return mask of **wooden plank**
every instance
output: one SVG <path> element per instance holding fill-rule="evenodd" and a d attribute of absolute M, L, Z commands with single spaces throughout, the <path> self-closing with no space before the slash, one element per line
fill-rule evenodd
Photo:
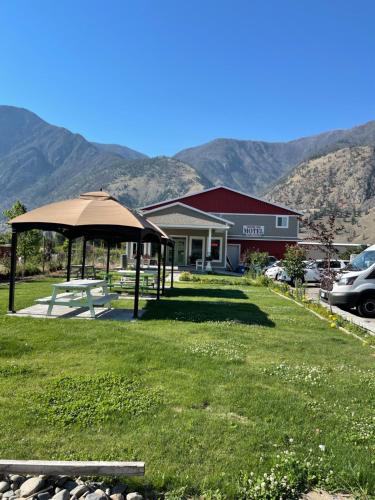
<path fill-rule="evenodd" d="M 128 462 L 96 461 L 85 462 L 83 461 L 55 461 L 33 460 L 0 460 L 0 474 L 6 474 L 10 473 L 15 474 L 23 473 L 32 474 L 58 475 L 83 476 L 99 475 L 118 476 L 143 476 L 145 472 L 145 466 L 144 462 Z"/>

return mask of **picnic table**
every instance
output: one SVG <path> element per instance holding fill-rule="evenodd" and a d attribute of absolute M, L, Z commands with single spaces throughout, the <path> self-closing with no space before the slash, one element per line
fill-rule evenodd
<path fill-rule="evenodd" d="M 92 318 L 96 318 L 94 306 L 102 306 L 114 300 L 118 299 L 118 294 L 108 292 L 108 286 L 106 280 L 96 280 L 84 279 L 82 280 L 75 280 L 59 283 L 52 285 L 53 291 L 51 296 L 36 300 L 37 303 L 48 304 L 47 316 L 50 316 L 55 305 L 64 305 L 70 307 L 85 307 L 89 309 Z M 66 292 L 59 293 L 62 289 Z M 101 288 L 101 294 L 99 292 Z"/>
<path fill-rule="evenodd" d="M 115 272 L 121 276 L 120 281 L 113 284 L 122 287 L 134 287 L 135 283 L 136 275 L 136 270 L 118 270 Z M 152 284 L 154 284 L 156 274 L 151 272 L 147 272 L 140 270 L 140 285 L 142 289 L 147 288 Z"/>

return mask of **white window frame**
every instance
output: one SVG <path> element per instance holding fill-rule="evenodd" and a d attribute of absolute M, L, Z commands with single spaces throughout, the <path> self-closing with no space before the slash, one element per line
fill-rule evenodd
<path fill-rule="evenodd" d="M 281 229 L 288 229 L 289 227 L 289 216 L 281 215 L 277 215 L 276 218 L 276 228 Z M 279 218 L 285 219 L 286 220 L 286 224 L 278 225 L 278 222 Z"/>
<path fill-rule="evenodd" d="M 213 240 L 220 240 L 220 243 L 219 260 L 212 260 L 212 262 L 222 262 L 222 258 L 223 244 L 223 238 L 218 236 L 212 236 L 211 239 L 211 244 Z"/>

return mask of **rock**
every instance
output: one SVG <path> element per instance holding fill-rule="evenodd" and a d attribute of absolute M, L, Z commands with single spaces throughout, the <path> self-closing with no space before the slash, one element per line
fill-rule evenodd
<path fill-rule="evenodd" d="M 32 477 L 28 479 L 21 485 L 20 491 L 21 489 L 21 495 L 22 497 L 26 497 L 30 496 L 39 491 L 43 488 L 44 482 L 44 478 L 42 477 Z"/>
<path fill-rule="evenodd" d="M 9 490 L 9 486 L 10 487 L 8 482 L 6 481 L 1 481 L 0 484 L 0 493 L 3 493 Z"/>
<path fill-rule="evenodd" d="M 37 499 L 40 500 L 50 500 L 51 498 L 51 496 L 49 492 L 42 492 L 37 495 Z"/>
<path fill-rule="evenodd" d="M 71 495 L 77 497 L 75 498 L 80 498 L 85 492 L 89 491 L 89 488 L 84 484 L 79 484 L 79 485 L 72 489 L 70 492 Z"/>
<path fill-rule="evenodd" d="M 123 494 L 126 490 L 126 485 L 122 483 L 117 483 L 112 489 L 112 494 L 120 493 Z"/>
<path fill-rule="evenodd" d="M 9 478 L 12 483 L 18 487 L 24 482 L 25 482 L 26 478 L 24 476 L 16 474 L 12 475 Z"/>
<path fill-rule="evenodd" d="M 103 496 L 102 495 L 95 492 L 94 493 L 90 493 L 85 496 L 85 500 L 103 500 Z M 107 498 L 106 495 L 105 498 Z"/>
<path fill-rule="evenodd" d="M 19 489 L 15 489 L 14 492 L 15 492 L 15 496 L 20 497 L 21 495 L 21 490 Z"/>
<path fill-rule="evenodd" d="M 106 492 L 101 489 L 97 489 L 93 492 L 100 497 L 101 500 L 107 500 L 108 496 L 107 498 Z"/>
<path fill-rule="evenodd" d="M 55 483 L 55 485 L 58 487 L 63 487 L 67 481 L 72 481 L 72 479 L 70 476 L 64 475 L 60 475 L 56 478 Z"/>
<path fill-rule="evenodd" d="M 70 479 L 71 480 L 66 481 L 63 486 L 64 486 L 64 489 L 68 489 L 66 490 L 71 491 L 78 486 L 77 482 Z"/>
<path fill-rule="evenodd" d="M 126 497 L 126 500 L 143 500 L 143 496 L 140 494 L 136 492 L 130 492 L 132 493 L 128 493 Z"/>
<path fill-rule="evenodd" d="M 70 498 L 70 494 L 69 490 L 65 489 L 63 489 L 58 492 L 52 497 L 52 500 L 69 500 Z"/>
<path fill-rule="evenodd" d="M 122 493 L 115 493 L 110 496 L 110 499 L 113 500 L 124 500 L 124 497 Z"/>
<path fill-rule="evenodd" d="M 3 493 L 2 499 L 3 497 L 3 499 L 7 498 L 8 499 L 12 496 L 14 496 L 14 491 L 12 490 L 8 490 L 4 492 Z"/>

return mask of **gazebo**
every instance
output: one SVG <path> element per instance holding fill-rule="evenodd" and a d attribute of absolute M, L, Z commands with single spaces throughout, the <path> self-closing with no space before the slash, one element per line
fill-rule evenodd
<path fill-rule="evenodd" d="M 72 245 L 74 239 L 83 237 L 83 245 L 81 279 L 85 277 L 86 244 L 88 240 L 101 239 L 107 243 L 107 256 L 106 271 L 109 272 L 110 245 L 123 242 L 137 242 L 134 303 L 133 317 L 138 318 L 141 258 L 141 248 L 143 242 L 156 242 L 158 246 L 157 293 L 157 299 L 160 299 L 161 248 L 164 244 L 164 267 L 162 289 L 164 293 L 165 282 L 166 246 L 172 246 L 172 261 L 171 284 L 173 288 L 173 277 L 174 247 L 173 243 L 164 232 L 137 212 L 126 207 L 105 191 L 82 193 L 78 198 L 52 203 L 30 211 L 9 221 L 12 228 L 11 262 L 9 296 L 9 312 L 15 313 L 14 303 L 17 247 L 17 234 L 23 232 L 34 229 L 58 232 L 68 239 L 67 274 L 67 281 L 70 281 Z"/>

